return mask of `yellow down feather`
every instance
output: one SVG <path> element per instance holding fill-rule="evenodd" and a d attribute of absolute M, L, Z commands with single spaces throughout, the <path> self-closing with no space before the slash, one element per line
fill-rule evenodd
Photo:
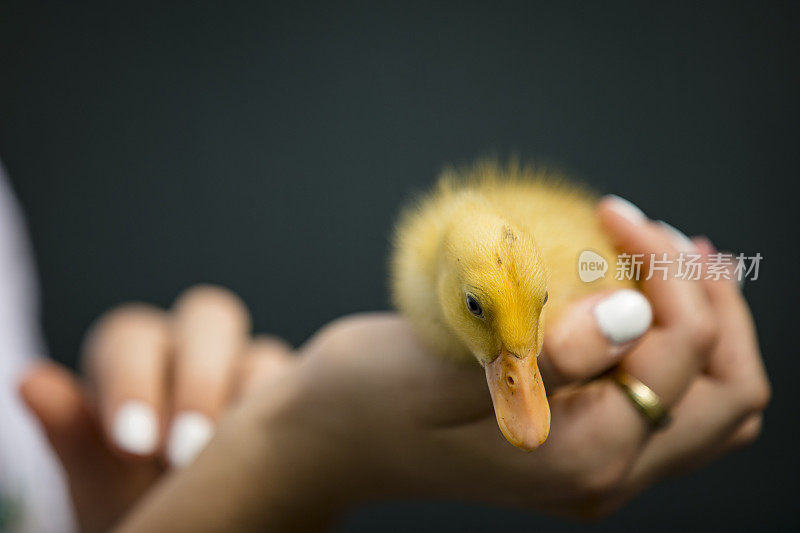
<path fill-rule="evenodd" d="M 633 286 L 630 282 L 614 280 L 613 269 L 604 278 L 591 283 L 582 282 L 578 275 L 578 257 L 583 250 L 592 250 L 610 260 L 616 255 L 611 243 L 600 227 L 595 214 L 596 195 L 558 175 L 542 172 L 514 163 L 503 165 L 493 161 L 483 161 L 465 169 L 449 169 L 443 172 L 436 187 L 404 211 L 397 224 L 391 261 L 391 291 L 394 305 L 413 322 L 423 338 L 437 353 L 464 360 L 472 354 L 483 364 L 495 357 L 501 344 L 518 353 L 541 349 L 546 313 L 552 320 L 570 301 L 596 291 Z M 464 304 L 464 295 L 471 293 L 481 302 L 485 316 L 475 317 Z"/>

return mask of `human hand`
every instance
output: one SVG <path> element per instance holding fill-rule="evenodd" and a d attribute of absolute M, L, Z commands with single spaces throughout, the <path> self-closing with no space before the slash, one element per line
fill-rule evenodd
<path fill-rule="evenodd" d="M 114 524 L 130 506 L 170 468 L 188 465 L 211 437 L 217 419 L 238 396 L 287 370 L 291 362 L 289 345 L 274 337 L 249 337 L 250 319 L 245 305 L 231 292 L 212 286 L 196 286 L 183 293 L 168 312 L 146 304 L 125 304 L 104 314 L 90 329 L 85 342 L 82 360 L 87 382 L 82 384 L 70 372 L 54 364 L 43 364 L 32 369 L 21 388 L 22 395 L 42 425 L 65 470 L 80 526 L 84 531 L 104 531 Z"/>
<path fill-rule="evenodd" d="M 664 476 L 696 466 L 756 437 L 769 393 L 751 317 L 734 281 L 691 282 L 655 277 L 641 284 L 654 313 L 653 327 L 638 339 L 629 323 L 615 323 L 598 310 L 612 296 L 604 293 L 576 303 L 548 329 L 540 367 L 550 392 L 553 425 L 547 443 L 529 455 L 510 446 L 499 433 L 481 369 L 473 365 L 458 365 L 436 358 L 419 343 L 407 322 L 394 314 L 359 315 L 337 321 L 322 330 L 300 350 L 300 363 L 281 379 L 253 388 L 196 464 L 151 493 L 150 502 L 125 525 L 132 531 L 145 530 L 149 524 L 186 525 L 187 520 L 209 529 L 233 524 L 254 527 L 268 523 L 278 530 L 315 527 L 345 505 L 366 499 L 403 495 L 444 497 L 516 505 L 571 516 L 604 516 Z M 673 257 L 681 246 L 668 231 L 648 220 L 626 217 L 613 201 L 600 206 L 599 215 L 622 250 L 632 253 L 668 252 Z M 673 424 L 657 434 L 613 382 L 599 374 L 616 365 L 648 384 L 672 412 Z M 714 250 L 706 240 L 694 243 L 706 255 Z M 172 512 L 176 506 L 191 506 L 191 516 Z"/>
<path fill-rule="evenodd" d="M 429 354 L 404 319 L 392 314 L 362 315 L 341 320 L 324 329 L 299 351 L 304 361 L 294 376 L 301 391 L 290 419 L 314 426 L 328 437 L 323 447 L 341 446 L 345 460 L 332 479 L 347 478 L 350 500 L 393 496 L 432 496 L 517 505 L 569 516 L 602 516 L 614 510 L 653 483 L 673 473 L 694 467 L 756 438 L 770 393 L 748 308 L 734 281 L 686 281 L 657 275 L 641 284 L 653 310 L 653 326 L 638 339 L 622 339 L 623 346 L 615 345 L 597 321 L 598 302 L 610 296 L 604 293 L 576 303 L 547 331 L 541 366 L 552 410 L 552 427 L 548 441 L 530 455 L 513 448 L 502 438 L 495 421 L 482 370 L 474 365 L 455 365 Z M 621 208 L 617 200 L 603 201 L 597 214 L 623 252 L 646 254 L 667 252 L 673 259 L 687 243 L 655 223 Z M 617 365 L 653 389 L 672 414 L 672 425 L 656 433 L 615 383 L 599 374 Z M 327 497 L 343 498 L 344 485 L 336 482 Z M 693 243 L 706 255 L 714 250 L 706 240 Z"/>

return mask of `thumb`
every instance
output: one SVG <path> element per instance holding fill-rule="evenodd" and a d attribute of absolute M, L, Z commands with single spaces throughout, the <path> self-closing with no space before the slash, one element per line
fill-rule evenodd
<path fill-rule="evenodd" d="M 87 398 L 78 381 L 69 371 L 58 365 L 51 363 L 40 363 L 31 368 L 20 384 L 20 395 L 40 423 L 48 440 L 71 480 L 80 472 L 90 468 L 90 462 L 107 454 L 98 425 Z"/>
<path fill-rule="evenodd" d="M 631 289 L 621 289 L 595 294 L 570 304 L 546 330 L 542 354 L 539 358 L 539 365 L 544 380 L 548 387 L 557 387 L 582 382 L 610 369 L 620 361 L 625 353 L 647 330 L 651 324 L 652 314 L 650 303 L 641 292 Z"/>

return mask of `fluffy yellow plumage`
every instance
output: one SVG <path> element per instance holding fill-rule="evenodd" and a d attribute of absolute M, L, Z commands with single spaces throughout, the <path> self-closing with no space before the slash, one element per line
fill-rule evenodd
<path fill-rule="evenodd" d="M 511 443 L 530 450 L 545 440 L 549 426 L 549 413 L 535 360 L 542 347 L 545 315 L 552 319 L 572 300 L 596 291 L 628 285 L 609 276 L 589 284 L 579 280 L 577 268 L 578 255 L 589 248 L 606 257 L 614 257 L 613 248 L 599 226 L 594 211 L 596 197 L 585 189 L 556 176 L 543 174 L 514 163 L 502 166 L 494 162 L 482 162 L 462 171 L 446 170 L 434 191 L 406 210 L 397 225 L 391 268 L 394 305 L 411 320 L 425 341 L 438 353 L 458 359 L 476 358 L 485 368 L 500 427 Z"/>

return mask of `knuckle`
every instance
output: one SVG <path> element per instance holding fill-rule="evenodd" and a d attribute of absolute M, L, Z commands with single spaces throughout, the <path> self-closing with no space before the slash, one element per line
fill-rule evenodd
<path fill-rule="evenodd" d="M 584 364 L 577 358 L 572 356 L 567 352 L 551 352 L 547 354 L 547 368 L 551 371 L 561 380 L 567 382 L 579 381 L 585 377 Z"/>
<path fill-rule="evenodd" d="M 735 445 L 738 446 L 745 446 L 751 444 L 760 436 L 763 425 L 763 418 L 760 414 L 745 421 L 737 433 Z"/>
<path fill-rule="evenodd" d="M 716 317 L 709 311 L 702 311 L 693 316 L 691 320 L 687 320 L 684 326 L 691 344 L 696 350 L 703 353 L 709 351 L 716 343 L 719 335 Z"/>
<path fill-rule="evenodd" d="M 175 309 L 189 309 L 210 312 L 238 321 L 249 322 L 249 313 L 246 306 L 239 296 L 228 289 L 213 285 L 202 284 L 190 287 L 178 296 L 175 302 Z"/>
<path fill-rule="evenodd" d="M 351 372 L 348 382 L 368 369 L 363 363 L 365 354 L 373 355 L 373 346 L 386 346 L 382 349 L 387 353 L 406 355 L 409 350 L 420 350 L 420 345 L 408 339 L 412 331 L 405 320 L 389 313 L 357 313 L 336 319 L 322 328 L 299 349 L 299 353 L 315 361 L 315 365 L 322 366 L 338 375 Z M 392 339 L 391 345 L 386 345 L 388 339 Z"/>
<path fill-rule="evenodd" d="M 271 355 L 276 354 L 284 354 L 292 351 L 292 346 L 284 339 L 276 335 L 264 334 L 258 334 L 252 339 L 251 346 L 251 350 L 261 354 L 267 354 Z"/>
<path fill-rule="evenodd" d="M 628 462 L 627 458 L 619 458 L 611 461 L 599 468 L 594 469 L 585 473 L 581 477 L 579 485 L 580 490 L 584 495 L 594 499 L 599 498 L 603 498 L 615 493 L 622 484 L 628 471 Z"/>
<path fill-rule="evenodd" d="M 587 363 L 585 355 L 578 356 L 578 351 L 575 346 L 574 334 L 570 335 L 562 331 L 558 331 L 548 338 L 542 354 L 546 357 L 546 368 L 562 381 L 568 382 L 580 380 L 586 377 L 587 372 L 586 367 Z"/>
<path fill-rule="evenodd" d="M 144 333 L 161 329 L 162 311 L 145 304 L 131 303 L 122 305 L 112 309 L 101 316 L 90 328 L 90 336 L 95 338 L 108 336 L 112 337 L 132 333 Z"/>
<path fill-rule="evenodd" d="M 557 323 L 553 327 L 548 330 L 545 339 L 544 344 L 545 350 L 555 353 L 560 353 L 568 350 L 569 346 L 570 336 L 567 331 L 568 328 L 561 327 L 561 324 Z"/>
<path fill-rule="evenodd" d="M 356 338 L 364 325 L 357 315 L 349 315 L 337 319 L 324 326 L 314 337 L 313 344 L 324 346 L 326 354 L 330 357 L 344 357 L 351 353 Z"/>
<path fill-rule="evenodd" d="M 83 342 L 82 351 L 81 365 L 85 371 L 91 371 L 92 364 L 104 355 L 113 352 L 113 347 L 121 345 L 139 339 L 155 339 L 157 343 L 167 337 L 163 311 L 147 304 L 139 303 L 128 303 L 113 308 L 99 317 L 89 328 Z"/>
<path fill-rule="evenodd" d="M 583 495 L 596 498 L 611 494 L 623 484 L 632 462 L 637 442 L 624 432 L 618 431 L 619 421 L 616 416 L 619 406 L 614 384 L 597 383 L 586 400 L 586 405 L 575 407 L 585 413 L 587 423 L 582 425 L 583 431 L 575 434 L 565 453 L 570 454 L 576 467 L 573 479 L 574 488 Z M 592 446 L 586 446 L 586 442 L 591 442 Z"/>
<path fill-rule="evenodd" d="M 741 395 L 743 402 L 743 406 L 746 412 L 759 413 L 766 409 L 771 399 L 772 393 L 771 387 L 766 378 L 755 380 L 743 389 Z"/>

